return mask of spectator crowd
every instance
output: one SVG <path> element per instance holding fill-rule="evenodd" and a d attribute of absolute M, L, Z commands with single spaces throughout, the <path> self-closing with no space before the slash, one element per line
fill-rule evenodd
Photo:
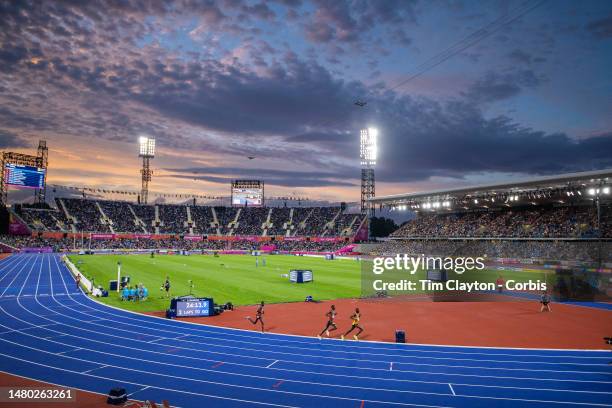
<path fill-rule="evenodd" d="M 199 235 L 308 236 L 353 236 L 363 220 L 363 216 L 356 214 L 347 214 L 339 207 L 299 207 L 293 208 L 198 206 L 176 205 L 142 205 L 119 201 L 100 201 L 70 198 L 56 199 L 57 210 L 20 208 L 17 212 L 33 231 L 160 234 Z"/>
<path fill-rule="evenodd" d="M 604 206 L 600 207 L 603 215 L 600 230 L 597 229 L 597 212 L 594 206 L 539 207 L 532 209 L 485 211 L 448 214 L 433 213 L 420 215 L 415 219 L 407 222 L 391 235 L 394 237 L 409 238 L 424 238 L 439 237 L 452 238 L 471 237 L 540 238 L 589 238 L 598 236 L 605 237 L 612 237 L 612 225 L 609 221 L 610 205 Z"/>
<path fill-rule="evenodd" d="M 542 259 L 560 261 L 577 261 L 593 263 L 601 262 L 612 262 L 612 241 L 584 240 L 573 241 L 561 240 L 506 240 L 472 239 L 468 240 L 452 239 L 393 239 L 385 242 L 372 250 L 371 255 L 376 256 L 393 256 L 397 254 L 407 254 L 415 256 L 425 255 L 445 257 L 449 256 L 468 257 L 503 258 L 522 259 Z"/>

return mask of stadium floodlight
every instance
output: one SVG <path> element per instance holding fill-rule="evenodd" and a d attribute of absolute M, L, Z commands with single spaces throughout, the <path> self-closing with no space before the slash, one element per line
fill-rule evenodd
<path fill-rule="evenodd" d="M 604 187 L 602 190 L 603 193 L 605 194 L 609 194 L 610 192 L 610 188 L 608 187 Z"/>
<path fill-rule="evenodd" d="M 369 128 L 360 130 L 360 151 L 361 165 L 365 167 L 371 167 L 376 165 L 377 153 L 377 144 L 378 130 L 375 128 Z"/>
<path fill-rule="evenodd" d="M 474 204 L 478 204 L 478 199 L 474 199 Z"/>
<path fill-rule="evenodd" d="M 145 136 L 141 136 L 139 139 L 139 157 L 146 157 L 153 158 L 155 154 L 155 138 L 149 138 Z"/>
<path fill-rule="evenodd" d="M 588 191 L 588 194 L 591 195 L 595 195 L 596 191 L 594 188 L 590 188 Z"/>

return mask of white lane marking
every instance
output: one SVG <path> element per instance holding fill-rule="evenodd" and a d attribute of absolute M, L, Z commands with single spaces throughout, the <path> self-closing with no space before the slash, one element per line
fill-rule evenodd
<path fill-rule="evenodd" d="M 68 350 L 56 353 L 56 354 L 61 355 L 65 353 L 73 352 L 75 351 L 82 350 L 82 348 L 78 347 L 80 348 L 75 348 Z"/>
<path fill-rule="evenodd" d="M 28 313 L 33 314 L 35 314 L 26 309 L 22 307 L 22 308 L 28 312 Z M 509 387 L 512 388 L 518 388 L 516 387 Z M 558 390 L 551 390 L 554 391 L 560 391 Z M 45 306 L 41 304 L 41 306 L 45 307 Z M 45 320 L 49 320 L 51 319 L 47 319 Z M 105 354 L 109 354 L 111 353 L 107 353 Z M 77 337 L 79 336 L 74 336 Z M 119 336 L 114 336 L 117 337 Z M 576 391 L 579 392 L 581 391 Z"/>
<path fill-rule="evenodd" d="M 410 363 L 415 366 L 455 368 L 466 368 L 476 370 L 522 371 L 537 372 L 574 373 L 582 374 L 586 373 L 597 374 L 604 374 L 607 372 L 593 371 L 559 370 L 533 369 L 521 368 L 495 367 L 473 366 L 456 365 L 416 363 Z M 257 349 L 244 347 L 228 346 L 213 342 L 184 340 L 182 344 L 191 343 L 199 346 L 204 345 L 208 345 L 224 349 L 250 351 L 261 353 L 262 349 Z M 81 325 L 75 326 L 66 323 L 62 323 L 68 327 L 96 333 L 96 331 L 83 328 Z M 89 317 L 91 315 L 70 309 L 70 308 L 56 301 L 62 307 L 71 311 L 72 314 L 79 313 Z M 293 356 L 294 352 L 265 351 L 268 353 Z M 326 357 L 326 359 L 342 360 L 354 362 L 354 358 L 332 357 Z M 209 353 L 225 355 L 233 355 L 234 353 L 228 352 L 212 351 L 208 350 Z M 607 367 L 607 359 L 605 364 L 586 364 L 572 363 L 572 365 L 589 365 Z M 478 362 L 490 362 L 509 363 L 512 361 L 482 360 L 476 360 Z M 179 349 L 192 351 L 201 349 L 178 346 Z M 379 363 L 382 361 L 376 360 L 360 359 L 359 361 L 365 362 Z M 317 358 L 322 357 L 316 355 L 299 353 L 305 357 L 310 357 Z M 473 360 L 461 359 L 439 358 L 444 360 L 475 361 Z M 114 329 L 115 332 L 123 331 L 130 334 L 131 336 L 132 332 L 124 329 Z M 362 369 L 371 370 L 388 370 L 381 368 L 372 368 L 368 367 Z M 82 321 L 71 316 L 63 316 L 81 323 Z M 254 357 L 248 356 L 257 359 L 268 360 L 271 358 L 261 357 Z M 109 336 L 126 339 L 125 337 L 109 334 Z M 94 326 L 105 327 L 105 325 L 93 323 Z M 295 350 L 295 347 L 283 346 L 278 346 Z M 564 365 L 564 363 L 541 363 L 548 364 Z M 163 332 L 176 335 L 176 332 L 168 331 Z M 425 357 L 413 357 L 429 360 L 431 358 Z M 207 337 L 195 336 L 191 336 L 205 339 Z M 235 341 L 241 343 L 248 343 L 250 342 Z M 345 367 L 338 365 L 333 365 L 336 367 Z M 165 340 L 161 338 L 154 341 Z M 412 371 L 400 371 L 401 372 L 414 372 Z M 326 364 L 316 364 L 324 366 Z"/>
<path fill-rule="evenodd" d="M 219 383 L 203 380 L 186 378 L 182 377 L 174 376 L 175 379 L 186 379 L 191 381 L 215 384 L 236 388 L 242 388 L 277 393 L 300 395 L 314 397 L 329 399 L 335 399 L 353 401 L 358 401 L 353 398 L 302 393 L 277 390 L 272 390 L 265 388 L 252 387 L 239 385 Z M 86 375 L 98 378 L 110 380 L 128 384 L 132 384 L 146 386 L 145 384 L 140 384 L 128 381 L 98 376 L 85 372 L 79 372 L 52 366 L 20 358 L 6 354 L 0 352 L 0 356 L 9 358 L 32 364 L 43 366 L 53 369 L 60 370 L 72 373 Z M 174 392 L 198 395 L 209 397 L 240 401 L 236 399 L 214 395 L 209 395 L 186 391 L 149 385 L 147 385 L 155 388 Z M 370 400 L 365 401 L 376 403 L 383 403 L 392 405 L 417 406 L 431 408 L 450 408 L 450 407 L 431 405 L 418 404 L 394 402 Z M 153 372 L 149 372 L 123 367 L 111 367 L 132 371 L 142 372 L 156 376 L 160 376 L 165 377 L 166 375 Z M 263 405 L 287 407 L 282 405 L 252 401 L 242 401 Z M 87 371 L 92 371 L 103 367 L 98 367 Z M 74 358 L 72 357 L 64 356 L 64 358 Z M 44 350 L 38 350 L 42 352 L 47 352 Z M 27 346 L 21 346 L 23 347 L 32 348 Z"/>
<path fill-rule="evenodd" d="M 104 368 L 109 367 L 108 365 L 101 365 L 103 366 L 93 368 L 85 371 L 81 372 L 81 374 L 86 374 L 92 372 L 92 371 Z"/>
<path fill-rule="evenodd" d="M 362 387 L 358 387 L 335 384 L 327 384 L 312 382 L 306 382 L 298 380 L 285 380 L 288 382 L 306 383 L 316 385 L 325 385 L 342 388 L 353 388 L 389 392 L 412 393 L 434 395 L 448 395 L 444 393 L 440 394 L 417 391 L 403 390 L 385 389 Z M 132 358 L 126 355 L 104 352 L 103 354 L 156 364 L 174 367 L 184 368 L 201 371 L 212 372 L 213 370 L 197 367 L 166 363 L 138 358 Z M 586 393 L 611 394 L 607 392 L 569 390 L 559 389 L 544 389 L 520 387 L 490 386 L 484 385 L 469 385 L 474 386 L 480 386 L 488 388 L 521 389 L 544 391 Z M 449 384 L 447 383 L 441 383 L 424 381 L 408 380 L 396 380 L 403 382 L 438 384 Z M 122 367 L 117 367 L 132 371 L 151 373 L 148 371 L 144 371 Z M 238 373 L 231 373 L 232 375 L 241 376 L 252 377 L 251 375 Z M 296 370 L 282 370 L 284 371 L 301 372 L 299 373 L 311 374 L 311 372 L 300 371 Z M 74 357 L 66 357 L 72 359 L 86 362 L 90 362 L 89 360 L 81 359 Z M 383 379 L 381 378 L 359 377 L 355 377 L 362 379 Z M 50 340 L 51 342 L 63 345 L 70 346 L 67 344 Z M 273 379 L 273 378 L 262 376 L 257 376 L 261 379 Z M 18 343 L 2 339 L 0 340 L 18 345 Z M 352 376 L 327 374 L 325 375 L 348 377 Z M 123 346 L 117 346 L 122 348 L 135 349 Z M 7 312 L 0 307 L 1 311 L 7 314 Z M 84 349 L 95 352 L 97 350 L 90 349 Z M 36 350 L 48 353 L 47 351 L 36 349 Z M 21 346 L 33 349 L 35 348 L 27 346 Z M 479 396 L 469 396 L 475 398 L 479 398 Z M 241 365 L 236 363 L 230 363 L 228 364 Z M 165 353 L 151 352 L 158 354 L 163 354 Z M 258 368 L 258 366 L 248 366 Z M 481 398 L 490 398 L 484 396 Z M 29 336 L 34 336 L 24 333 Z M 212 360 L 204 360 L 207 361 L 214 361 Z"/>
<path fill-rule="evenodd" d="M 31 314 L 35 314 L 31 312 L 22 307 L 22 308 Z M 40 305 L 44 307 L 45 307 L 44 305 L 40 304 L 40 301 L 39 303 Z M 45 320 L 49 320 L 51 319 L 47 319 Z M 60 303 L 58 302 L 57 302 L 58 304 Z"/>
<path fill-rule="evenodd" d="M 4 296 L 6 292 L 11 286 L 15 280 L 21 273 L 22 269 L 29 263 L 26 261 L 17 272 L 11 281 L 5 289 L 0 295 L 0 296 Z M 8 295 L 5 297 L 13 297 L 16 295 Z"/>
<path fill-rule="evenodd" d="M 448 384 L 453 395 L 454 396 L 456 396 L 455 392 L 451 384 L 450 383 Z"/>
<path fill-rule="evenodd" d="M 546 349 L 499 347 L 465 346 L 406 343 L 399 346 L 419 346 L 435 348 L 457 348 L 503 350 L 526 350 L 549 351 L 592 352 L 606 353 L 606 356 L 574 356 L 552 355 L 490 353 L 447 351 L 406 350 L 410 352 L 426 353 L 498 356 L 555 358 L 584 359 L 598 359 L 607 361 L 603 365 L 607 366 L 609 349 Z M 243 337 L 251 341 L 252 330 L 247 330 L 207 324 L 201 324 L 181 321 L 176 323 L 187 326 L 192 326 L 192 329 L 204 334 Z M 90 298 L 86 297 L 87 301 L 92 302 L 96 305 L 141 317 L 137 318 L 123 316 L 121 318 L 142 322 L 144 317 L 154 320 L 159 320 L 165 323 L 150 321 L 146 325 L 156 325 L 168 328 L 176 327 L 176 324 L 168 325 L 167 319 L 155 316 L 146 316 L 140 313 L 105 304 Z M 312 340 L 312 336 L 285 334 L 269 337 L 267 341 L 270 345 L 273 341 L 296 343 L 303 345 L 311 344 L 307 342 L 281 339 L 276 336 L 302 338 L 306 340 Z M 365 349 L 381 350 L 380 346 L 372 347 L 368 346 L 356 347 L 342 342 L 345 349 L 354 349 L 361 352 Z M 110 315 L 113 320 L 117 316 L 98 308 L 93 308 L 72 298 L 76 303 L 96 312 Z M 379 355 L 391 357 L 395 356 L 402 357 L 435 359 L 435 357 L 418 357 L 412 356 L 369 353 L 371 355 Z M 361 344 L 373 343 L 377 345 L 390 345 L 390 342 L 363 340 Z M 66 266 L 57 261 L 57 257 L 53 257 L 55 262 L 59 269 Z M 531 363 L 535 364 L 540 362 L 526 362 L 506 360 L 500 362 Z M 210 327 L 224 330 L 224 332 L 208 331 Z M 551 364 L 568 364 L 565 362 L 541 362 Z M 228 331 L 237 331 L 245 335 L 226 333 Z M 334 350 L 335 353 L 348 353 L 351 351 Z M 405 350 L 387 348 L 383 350 L 394 350 L 403 351 Z M 85 311 L 80 313 L 88 315 Z"/>
<path fill-rule="evenodd" d="M 523 377 L 493 376 L 488 376 L 472 374 L 450 374 L 442 372 L 443 373 L 426 373 L 429 374 L 437 374 L 449 376 L 473 377 L 496 378 L 510 379 L 543 381 L 566 382 L 574 381 L 579 382 L 597 383 L 600 381 L 593 381 L 573 379 L 558 379 L 536 378 Z M 83 328 L 64 324 L 65 326 L 95 333 L 96 331 L 84 329 Z M 119 336 L 109 335 L 111 336 L 126 340 L 130 340 L 134 342 L 143 342 L 138 340 L 125 338 Z M 215 360 L 192 358 L 194 357 L 180 356 L 184 358 L 189 358 L 197 360 L 210 361 L 217 361 Z M 183 350 L 202 351 L 197 349 L 191 349 L 183 347 L 176 347 Z M 302 364 L 311 365 L 326 366 L 323 364 L 319 364 L 304 362 Z M 418 374 L 423 374 L 423 372 L 415 371 L 399 371 Z M 74 337 L 81 338 L 86 340 L 95 341 L 87 338 L 71 335 Z M 253 359 L 265 359 L 267 358 L 247 356 Z M 355 367 L 333 366 L 339 368 L 348 368 L 353 369 Z M 140 350 L 140 349 L 132 347 L 123 347 L 134 350 Z M 228 355 L 226 353 L 210 352 L 212 354 L 219 354 Z M 147 352 L 159 354 L 164 354 L 162 353 L 145 350 Z M 365 370 L 379 370 L 381 369 L 363 368 Z M 63 316 L 76 320 L 78 319 L 67 316 Z M 365 378 L 361 376 L 352 376 L 358 378 Z M 38 302 L 42 307 L 47 308 L 47 307 Z M 300 370 L 290 370 L 296 372 L 300 372 Z M 33 313 L 24 308 L 28 312 L 33 315 Z M 573 390 L 566 390 L 569 392 L 573 392 Z M 44 320 L 55 321 L 50 319 L 46 319 Z M 55 302 L 61 305 L 61 302 Z M 259 367 L 250 365 L 250 367 Z M 67 308 L 65 305 L 61 307 Z M 327 375 L 335 375 L 331 373 Z M 106 343 L 98 341 L 104 344 Z"/>
<path fill-rule="evenodd" d="M 277 360 L 274 361 L 267 366 L 266 367 L 266 368 L 270 368 L 279 361 Z"/>

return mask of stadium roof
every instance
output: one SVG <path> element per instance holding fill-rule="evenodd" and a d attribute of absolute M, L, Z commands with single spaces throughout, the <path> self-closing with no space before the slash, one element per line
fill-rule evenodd
<path fill-rule="evenodd" d="M 492 184 L 486 184 L 466 187 L 391 195 L 372 198 L 370 201 L 381 206 L 396 207 L 409 206 L 400 209 L 434 209 L 432 205 L 436 204 L 435 209 L 449 209 L 459 207 L 467 209 L 476 207 L 507 206 L 518 204 L 543 204 L 547 202 L 554 202 L 565 203 L 569 201 L 584 200 L 592 200 L 597 196 L 605 198 L 610 197 L 610 190 L 612 186 L 612 169 L 571 173 Z"/>

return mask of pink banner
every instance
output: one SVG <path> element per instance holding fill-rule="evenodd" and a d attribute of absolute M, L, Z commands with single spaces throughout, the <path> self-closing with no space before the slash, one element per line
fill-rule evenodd
<path fill-rule="evenodd" d="M 276 246 L 274 245 L 262 245 L 260 248 L 261 251 L 274 251 L 276 248 Z"/>
<path fill-rule="evenodd" d="M 115 238 L 115 234 L 91 234 L 91 239 L 113 239 Z"/>
<path fill-rule="evenodd" d="M 260 236 L 244 235 L 240 235 L 235 237 L 237 238 L 235 239 L 244 241 L 257 242 L 261 238 Z"/>
<path fill-rule="evenodd" d="M 334 242 L 343 240 L 343 238 L 335 237 L 315 237 L 311 238 L 312 243 L 313 242 Z"/>
<path fill-rule="evenodd" d="M 201 236 L 192 236 L 186 235 L 188 236 L 184 236 L 185 241 L 186 240 L 193 241 L 202 241 L 203 239 L 203 237 Z"/>
<path fill-rule="evenodd" d="M 335 251 L 335 254 L 345 254 L 352 253 L 354 248 L 358 245 L 354 244 L 351 244 L 349 245 L 348 245 L 339 249 L 340 250 Z"/>
<path fill-rule="evenodd" d="M 285 236 L 284 241 L 302 241 L 306 238 L 302 237 L 286 237 Z"/>

